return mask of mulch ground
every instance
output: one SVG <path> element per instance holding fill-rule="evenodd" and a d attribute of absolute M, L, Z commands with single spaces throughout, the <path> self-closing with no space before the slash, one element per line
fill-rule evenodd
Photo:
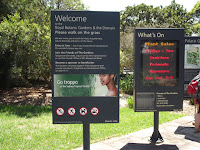
<path fill-rule="evenodd" d="M 30 88 L 16 87 L 9 90 L 0 90 L 0 106 L 1 104 L 8 105 L 44 105 L 52 105 L 52 98 L 51 89 L 48 88 L 48 86 L 40 85 L 42 86 L 32 87 Z M 183 113 L 190 116 L 194 116 L 194 114 L 195 106 L 190 104 L 190 101 L 188 100 L 184 100 L 183 103 L 183 111 L 179 111 L 175 113 Z M 121 96 L 120 100 L 122 101 L 123 99 Z M 126 103 L 126 100 L 125 101 Z"/>
<path fill-rule="evenodd" d="M 0 104 L 9 105 L 51 105 L 52 103 L 52 98 L 51 89 L 48 88 L 44 86 L 39 86 L 41 87 L 22 88 L 24 87 L 16 87 L 9 90 L 0 90 Z"/>

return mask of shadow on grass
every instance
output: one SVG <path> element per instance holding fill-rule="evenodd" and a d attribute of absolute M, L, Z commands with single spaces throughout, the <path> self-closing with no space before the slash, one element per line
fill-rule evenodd
<path fill-rule="evenodd" d="M 0 107 L 0 113 L 8 115 L 16 115 L 20 117 L 31 118 L 31 117 L 35 117 L 39 116 L 44 113 L 48 113 L 52 112 L 52 106 L 34 106 L 28 105 L 22 106 L 2 105 Z"/>

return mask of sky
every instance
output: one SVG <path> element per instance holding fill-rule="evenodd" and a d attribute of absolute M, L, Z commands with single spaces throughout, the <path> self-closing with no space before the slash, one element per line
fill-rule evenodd
<path fill-rule="evenodd" d="M 82 0 L 82 1 L 85 5 L 89 7 L 89 10 L 94 11 L 118 11 L 125 10 L 125 7 L 128 6 L 138 5 L 142 3 L 146 4 L 147 5 L 159 6 L 161 5 L 165 7 L 166 6 L 170 5 L 172 0 Z M 187 11 L 190 11 L 199 0 L 176 0 L 176 3 L 183 5 L 183 7 L 187 9 Z"/>

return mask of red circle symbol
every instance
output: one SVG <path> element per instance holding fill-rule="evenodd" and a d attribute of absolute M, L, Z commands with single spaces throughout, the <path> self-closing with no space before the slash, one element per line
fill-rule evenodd
<path fill-rule="evenodd" d="M 93 107 L 91 110 L 91 114 L 95 116 L 98 115 L 99 111 L 100 110 L 96 107 Z"/>
<path fill-rule="evenodd" d="M 79 111 L 80 115 L 85 116 L 87 113 L 87 108 L 83 107 L 82 108 L 81 107 Z"/>
<path fill-rule="evenodd" d="M 68 110 L 68 114 L 71 116 L 74 116 L 76 113 L 76 109 L 74 107 L 70 107 Z"/>
<path fill-rule="evenodd" d="M 56 110 L 56 114 L 59 116 L 62 116 L 65 112 L 63 108 L 62 107 L 58 107 Z"/>

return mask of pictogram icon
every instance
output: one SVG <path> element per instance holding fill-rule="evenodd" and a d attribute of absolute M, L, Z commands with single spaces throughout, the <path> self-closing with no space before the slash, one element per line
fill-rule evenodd
<path fill-rule="evenodd" d="M 74 107 L 70 107 L 68 110 L 68 114 L 71 116 L 74 116 L 76 113 L 76 109 Z"/>
<path fill-rule="evenodd" d="M 83 107 L 81 109 L 80 107 L 79 113 L 83 116 L 87 114 L 87 108 Z"/>
<path fill-rule="evenodd" d="M 97 107 L 93 107 L 91 110 L 91 114 L 95 116 L 96 115 L 98 115 L 99 111 L 99 109 Z"/>
<path fill-rule="evenodd" d="M 63 108 L 62 107 L 58 107 L 56 110 L 56 114 L 59 116 L 62 116 L 65 112 Z"/>

